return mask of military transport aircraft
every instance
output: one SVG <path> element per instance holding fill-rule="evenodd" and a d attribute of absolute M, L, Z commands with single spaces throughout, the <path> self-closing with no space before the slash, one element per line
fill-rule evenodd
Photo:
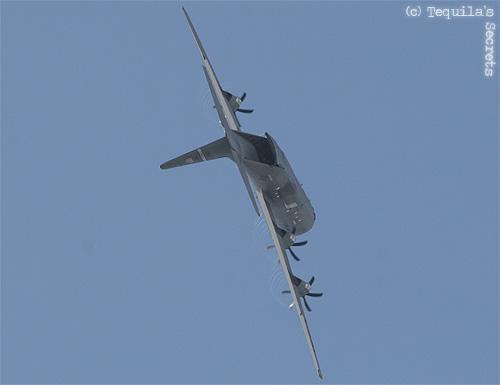
<path fill-rule="evenodd" d="M 278 257 L 289 287 L 282 292 L 291 295 L 293 301 L 290 306 L 296 308 L 312 356 L 315 368 L 320 378 L 322 377 L 318 359 L 302 306 L 301 299 L 308 311 L 312 311 L 305 297 L 319 297 L 323 294 L 310 292 L 315 277 L 306 282 L 293 274 L 286 251 L 288 250 L 294 259 L 299 260 L 292 247 L 305 245 L 308 241 L 296 242 L 296 237 L 310 230 L 315 220 L 315 212 L 284 154 L 270 134 L 259 136 L 243 132 L 235 112 L 250 113 L 254 110 L 239 108 L 246 97 L 246 92 L 238 97 L 224 90 L 221 86 L 196 31 L 186 10 L 182 7 L 202 58 L 203 70 L 209 85 L 220 122 L 226 134 L 221 138 L 162 164 L 160 169 L 167 169 L 225 157 L 235 162 L 242 177 L 255 211 L 260 215 L 258 206 L 254 195 L 254 191 L 271 234 Z"/>

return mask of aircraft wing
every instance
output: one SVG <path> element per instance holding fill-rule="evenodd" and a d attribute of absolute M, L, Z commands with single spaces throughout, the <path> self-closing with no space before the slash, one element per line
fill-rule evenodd
<path fill-rule="evenodd" d="M 184 7 L 181 8 L 184 13 L 189 25 L 189 27 L 194 37 L 197 46 L 202 58 L 203 68 L 214 102 L 219 118 L 221 124 L 225 130 L 229 130 L 240 131 L 240 124 L 231 105 L 229 100 L 224 95 L 226 92 L 222 89 L 211 64 L 196 31 L 188 14 Z M 260 215 L 247 172 L 242 168 L 240 159 L 235 155 L 233 159 L 237 165 L 243 180 L 253 206 L 257 214 Z"/>
<path fill-rule="evenodd" d="M 313 362 L 319 377 L 323 379 L 313 341 L 309 329 L 302 305 L 295 286 L 292 281 L 292 271 L 285 250 L 282 245 L 269 211 L 267 204 L 263 195 L 262 191 L 257 189 L 256 194 L 272 237 L 275 247 L 277 251 L 280 264 L 282 268 L 290 290 L 293 300 L 293 306 L 296 310 L 306 338 L 308 346 L 312 356 Z"/>
<path fill-rule="evenodd" d="M 240 131 L 240 124 L 235 114 L 228 101 L 224 96 L 223 91 L 217 78 L 213 68 L 205 51 L 189 16 L 183 6 L 182 9 L 187 19 L 191 31 L 193 35 L 202 58 L 204 72 L 207 79 L 219 118 L 220 122 L 225 129 L 229 129 L 237 131 Z"/>

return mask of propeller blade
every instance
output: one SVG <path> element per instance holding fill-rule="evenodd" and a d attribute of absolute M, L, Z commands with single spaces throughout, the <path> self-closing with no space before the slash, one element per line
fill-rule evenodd
<path fill-rule="evenodd" d="M 315 279 L 315 278 L 313 275 L 312 277 L 309 281 L 309 284 L 312 285 Z"/>
<path fill-rule="evenodd" d="M 238 108 L 237 111 L 242 113 L 246 113 L 248 114 L 253 112 L 255 110 L 251 109 L 244 109 Z"/>
<path fill-rule="evenodd" d="M 291 248 L 288 248 L 288 249 L 290 252 L 292 256 L 296 261 L 300 261 L 299 257 L 295 254 Z"/>
<path fill-rule="evenodd" d="M 282 294 L 291 293 L 290 290 L 284 290 L 283 289 Z"/>
<path fill-rule="evenodd" d="M 242 97 L 241 95 L 240 99 L 242 102 L 245 100 L 246 96 L 246 92 L 243 92 Z"/>
<path fill-rule="evenodd" d="M 310 312 L 311 312 L 311 309 L 308 304 L 304 296 L 303 298 L 306 309 Z"/>
<path fill-rule="evenodd" d="M 307 244 L 308 243 L 307 239 L 306 241 L 297 242 L 293 243 L 293 246 L 302 246 Z"/>
<path fill-rule="evenodd" d="M 309 296 L 314 297 L 320 297 L 324 294 L 322 293 L 308 293 L 305 295 Z"/>

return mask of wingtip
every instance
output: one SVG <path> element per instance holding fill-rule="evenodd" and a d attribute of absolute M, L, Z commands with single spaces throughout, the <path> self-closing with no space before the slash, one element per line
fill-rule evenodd
<path fill-rule="evenodd" d="M 318 375 L 320 379 L 323 379 L 323 377 L 322 373 L 320 369 L 318 369 Z"/>
<path fill-rule="evenodd" d="M 181 6 L 182 10 L 186 18 L 189 25 L 189 27 L 194 37 L 197 46 L 203 59 L 208 59 L 203 47 L 201 41 L 198 36 L 194 26 L 184 6 Z"/>
<path fill-rule="evenodd" d="M 187 20 L 190 21 L 190 18 L 188 13 L 187 12 L 187 11 L 184 6 L 181 6 L 182 11 Z"/>

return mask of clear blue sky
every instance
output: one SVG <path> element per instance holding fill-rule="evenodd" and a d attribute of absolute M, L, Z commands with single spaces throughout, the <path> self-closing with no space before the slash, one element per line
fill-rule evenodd
<path fill-rule="evenodd" d="M 158 167 L 163 161 L 222 136 L 195 45 L 177 2 L 5 2 L 1 3 L 2 252 L 1 383 L 316 383 L 317 379 L 297 317 L 278 292 L 286 286 L 277 268 L 266 227 L 258 223 L 234 163 L 224 160 L 163 172 Z M 228 3 L 185 3 L 224 88 L 236 93 L 247 92 L 246 108 L 255 108 L 255 114 L 240 117 L 244 129 L 254 133 L 270 132 L 283 148 L 317 211 L 317 220 L 294 268 L 303 279 L 316 275 L 315 289 L 326 294 L 312 300 L 309 321 L 327 383 L 496 383 L 498 379 L 498 105 L 498 77 L 484 78 L 484 19 L 434 20 L 404 17 L 406 2 Z"/>

